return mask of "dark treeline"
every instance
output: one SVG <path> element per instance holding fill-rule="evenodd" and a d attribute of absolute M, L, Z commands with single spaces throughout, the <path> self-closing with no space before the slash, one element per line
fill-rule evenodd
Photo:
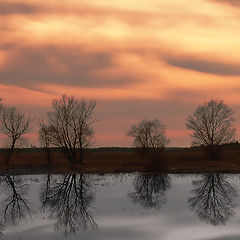
<path fill-rule="evenodd" d="M 24 137 L 31 129 L 33 123 L 38 123 L 39 129 L 39 141 L 41 145 L 45 150 L 49 165 L 51 162 L 51 151 L 62 151 L 71 164 L 82 162 L 87 151 L 137 151 L 143 156 L 153 159 L 160 156 L 163 149 L 165 149 L 170 140 L 165 136 L 166 128 L 164 124 L 158 119 L 151 120 L 145 119 L 138 123 L 131 126 L 126 135 L 133 138 L 133 148 L 101 148 L 89 150 L 94 141 L 94 131 L 93 127 L 97 120 L 95 113 L 96 101 L 77 100 L 77 99 L 64 95 L 59 99 L 53 100 L 52 107 L 52 111 L 47 113 L 45 117 L 34 121 L 30 113 L 22 112 L 15 108 L 6 106 L 3 103 L 0 107 L 0 127 L 1 133 L 5 134 L 7 142 L 4 150 L 5 154 L 5 163 L 8 164 L 14 151 L 26 145 L 26 140 Z M 239 148 L 237 143 L 236 145 L 235 134 L 236 130 L 233 126 L 234 119 L 232 109 L 223 103 L 223 101 L 212 100 L 197 107 L 193 114 L 188 117 L 186 121 L 186 126 L 192 133 L 192 148 L 201 149 L 205 150 L 211 158 L 218 159 L 222 149 L 229 147 L 233 149 Z M 42 151 L 42 149 L 36 150 L 30 149 L 26 149 L 26 151 Z M 171 148 L 175 150 L 185 150 L 182 148 Z"/>
<path fill-rule="evenodd" d="M 134 147 L 91 147 L 93 148 L 88 148 L 84 150 L 86 153 L 95 152 L 134 152 L 134 153 L 138 151 L 138 148 Z M 14 151 L 16 153 L 38 153 L 36 152 L 42 153 L 46 153 L 46 151 L 45 147 L 41 147 L 31 146 L 32 147 L 19 148 L 15 148 Z M 201 147 L 167 147 L 166 146 L 165 151 L 191 151 L 195 149 L 201 149 Z M 231 149 L 240 149 L 240 144 L 238 143 L 233 143 L 235 144 L 231 144 L 223 145 L 222 148 Z M 63 149 L 61 148 L 52 147 L 48 149 L 51 152 L 63 152 Z M 0 151 L 0 153 L 4 153 L 8 150 L 5 148 L 1 148 Z"/>

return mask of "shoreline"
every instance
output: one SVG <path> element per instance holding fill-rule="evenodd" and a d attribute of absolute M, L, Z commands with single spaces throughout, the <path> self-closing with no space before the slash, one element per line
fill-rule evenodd
<path fill-rule="evenodd" d="M 5 158 L 4 151 L 0 152 L 0 174 L 6 174 L 11 173 L 16 174 L 25 172 L 34 173 L 49 172 L 58 174 L 71 172 L 82 173 L 97 173 L 101 174 L 108 173 L 134 173 L 132 172 L 147 173 L 161 172 L 166 173 L 215 173 L 240 173 L 240 150 L 223 150 L 219 160 L 211 160 L 205 151 L 188 149 L 186 150 L 165 150 L 158 156 L 154 159 L 149 160 L 145 158 L 133 151 L 96 151 L 86 152 L 82 163 L 75 163 L 72 166 L 61 151 L 51 151 L 50 158 L 51 163 L 49 166 L 46 152 L 42 151 L 28 152 L 19 150 L 13 153 L 9 166 L 4 163 Z"/>

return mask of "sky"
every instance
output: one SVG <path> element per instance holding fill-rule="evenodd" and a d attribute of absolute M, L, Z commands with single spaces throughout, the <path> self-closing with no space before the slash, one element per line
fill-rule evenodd
<path fill-rule="evenodd" d="M 81 99 L 93 99 L 97 100 L 96 115 L 99 120 L 95 125 L 95 146 L 132 146 L 132 140 L 126 134 L 132 124 L 138 123 L 143 119 L 152 119 L 159 118 L 166 126 L 166 134 L 170 141 L 169 146 L 190 146 L 191 139 L 185 125 L 187 117 L 193 113 L 197 106 L 213 99 L 222 100 L 234 110 L 238 139 L 240 124 L 240 15 L 240 2 L 236 0 L 173 0 L 169 1 L 161 0 L 117 0 L 81 0 L 51 0 L 47 1 L 33 0 L 0 0 L 0 95 L 4 104 L 17 107 L 26 111 L 31 111 L 35 119 L 45 116 L 46 112 L 51 111 L 52 99 L 58 99 L 63 94 Z M 36 125 L 28 135 L 29 143 L 38 144 L 38 130 Z"/>

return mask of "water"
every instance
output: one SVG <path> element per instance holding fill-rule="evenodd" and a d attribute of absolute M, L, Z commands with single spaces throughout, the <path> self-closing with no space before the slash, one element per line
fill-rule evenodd
<path fill-rule="evenodd" d="M 239 184 L 240 180 L 238 175 L 208 174 L 203 175 L 141 174 L 100 175 L 76 175 L 72 174 L 60 175 L 28 175 L 14 176 L 8 175 L 0 177 L 0 221 L 1 239 L 35 240 L 48 239 L 86 239 L 111 240 L 126 239 L 153 240 L 162 239 L 167 240 L 178 239 L 186 240 L 190 239 L 207 240 L 234 240 L 240 238 Z"/>

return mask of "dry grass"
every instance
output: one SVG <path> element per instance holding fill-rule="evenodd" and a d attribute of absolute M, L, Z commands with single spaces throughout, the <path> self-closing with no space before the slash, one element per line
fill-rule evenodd
<path fill-rule="evenodd" d="M 47 170 L 56 173 L 63 173 L 73 171 L 87 173 L 103 173 L 126 172 L 151 172 L 162 171 L 170 173 L 189 173 L 212 172 L 240 172 L 240 150 L 226 150 L 221 154 L 221 158 L 218 160 L 210 160 L 207 154 L 201 151 L 187 150 L 182 151 L 170 150 L 164 152 L 159 156 L 151 160 L 142 157 L 138 154 L 134 152 L 118 152 L 112 151 L 92 152 L 86 153 L 85 157 L 83 162 L 72 165 L 69 162 L 61 152 L 51 152 L 51 163 L 49 166 L 45 152 L 36 152 L 30 153 L 22 152 L 14 153 L 10 161 L 9 167 L 4 164 L 4 154 L 0 153 L 0 170 L 2 173 L 11 172 L 43 172 Z"/>

